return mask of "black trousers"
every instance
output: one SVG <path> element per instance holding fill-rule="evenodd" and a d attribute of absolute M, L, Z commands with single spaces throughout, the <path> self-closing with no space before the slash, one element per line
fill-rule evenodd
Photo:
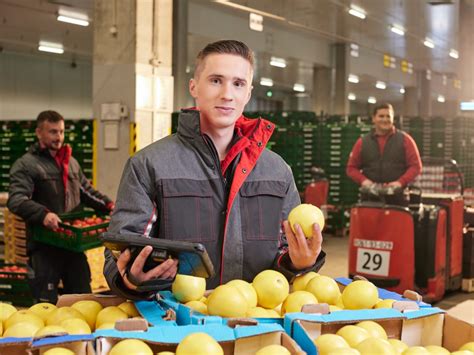
<path fill-rule="evenodd" d="M 29 281 L 33 296 L 37 302 L 49 302 L 56 305 L 58 297 L 58 285 L 60 280 L 63 282 L 63 294 L 78 293 L 91 293 L 90 280 L 91 282 L 91 274 L 86 255 L 82 252 L 74 252 L 48 245 L 38 243 L 35 248 L 30 254 L 30 265 L 34 272 L 34 276 Z"/>

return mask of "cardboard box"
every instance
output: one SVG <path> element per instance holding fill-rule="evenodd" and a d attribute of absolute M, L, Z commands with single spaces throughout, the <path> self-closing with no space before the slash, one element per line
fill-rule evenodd
<path fill-rule="evenodd" d="M 174 321 L 175 315 L 168 308 L 164 308 L 158 303 L 154 301 L 140 301 L 134 303 L 141 316 L 147 320 L 150 325 L 161 326 L 176 326 L 176 322 Z M 113 295 L 83 294 L 69 294 L 60 296 L 57 303 L 58 307 L 70 306 L 76 302 L 82 300 L 93 300 L 99 302 L 104 308 L 110 306 L 117 306 L 127 300 L 123 298 Z"/>
<path fill-rule="evenodd" d="M 225 318 L 218 316 L 213 316 L 205 315 L 183 304 L 176 300 L 170 291 L 164 291 L 159 293 L 162 298 L 157 302 L 164 308 L 171 308 L 176 314 L 176 321 L 179 326 L 188 325 L 197 325 L 214 324 L 225 325 L 236 320 L 235 318 Z M 283 325 L 283 317 L 279 318 L 256 318 L 258 324 L 276 324 Z M 143 316 L 148 320 L 148 314 Z"/>
<path fill-rule="evenodd" d="M 432 306 L 428 303 L 421 301 L 416 301 L 412 299 L 409 299 L 395 292 L 391 291 L 382 288 L 378 288 L 379 298 L 384 299 L 393 299 L 397 301 L 415 301 L 420 308 L 428 307 Z M 343 290 L 345 286 L 346 286 L 353 281 L 352 279 L 348 278 L 344 278 L 340 277 L 342 278 L 335 278 L 336 282 L 340 285 L 341 292 Z"/>
<path fill-rule="evenodd" d="M 314 355 L 318 353 L 313 341 L 320 335 L 329 333 L 334 334 L 341 328 L 346 325 L 353 325 L 364 320 L 371 320 L 375 321 L 384 327 L 389 337 L 400 339 L 402 329 L 403 315 L 398 311 L 394 309 L 376 309 L 372 310 L 346 310 L 325 314 L 292 313 L 285 315 L 284 324 L 285 331 L 296 341 L 307 354 Z"/>
<path fill-rule="evenodd" d="M 403 312 L 396 309 L 347 310 L 332 312 L 334 313 L 322 314 L 292 313 L 286 315 L 284 323 L 285 331 L 293 337 L 302 348 L 305 351 L 309 354 L 317 354 L 317 350 L 313 341 L 320 335 L 329 333 L 334 334 L 341 328 L 346 325 L 354 325 L 360 321 L 369 320 L 375 321 L 385 328 L 388 337 L 402 340 L 409 346 L 413 346 L 442 345 L 443 332 L 444 312 L 438 308 L 430 307 L 426 307 L 413 310 L 408 310 Z"/>
<path fill-rule="evenodd" d="M 126 338 L 134 338 L 144 340 L 151 348 L 154 353 L 162 351 L 170 351 L 175 352 L 176 348 L 181 340 L 189 334 L 199 332 L 204 332 L 212 336 L 222 346 L 225 355 L 236 355 L 253 354 L 259 349 L 265 346 L 275 344 L 283 345 L 294 355 L 301 355 L 305 354 L 294 340 L 288 336 L 280 325 L 274 324 L 269 324 L 253 326 L 238 326 L 234 329 L 224 325 L 218 324 L 211 324 L 207 325 L 193 325 L 163 328 L 164 327 L 153 327 L 144 332 L 119 332 L 115 330 L 105 330 L 97 332 L 96 355 L 106 355 L 115 344 Z"/>
<path fill-rule="evenodd" d="M 456 351 L 464 344 L 468 342 L 474 341 L 474 300 L 467 300 L 448 310 L 445 319 L 443 334 L 443 346 L 450 351 Z"/>

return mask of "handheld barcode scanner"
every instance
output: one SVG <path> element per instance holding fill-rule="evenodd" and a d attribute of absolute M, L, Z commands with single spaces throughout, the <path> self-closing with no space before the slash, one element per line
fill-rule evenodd
<path fill-rule="evenodd" d="M 101 235 L 100 238 L 106 248 L 111 250 L 113 255 L 117 259 L 122 251 L 129 248 L 131 253 L 131 260 L 126 270 L 129 281 L 136 285 L 139 292 L 152 291 L 157 291 L 169 289 L 174 279 L 154 279 L 143 282 L 136 280 L 130 272 L 130 268 L 136 258 L 144 247 L 150 245 L 153 249 L 152 253 L 148 256 L 142 271 L 146 272 L 157 266 L 169 258 L 178 259 L 178 273 L 188 275 L 206 278 L 212 277 L 215 273 L 213 265 L 204 246 L 199 243 L 177 241 L 146 237 L 142 235 L 132 235 L 114 234 L 106 232 Z"/>

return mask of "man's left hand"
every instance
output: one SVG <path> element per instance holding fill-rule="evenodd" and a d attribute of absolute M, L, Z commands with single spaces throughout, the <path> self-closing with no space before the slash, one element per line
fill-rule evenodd
<path fill-rule="evenodd" d="M 400 187 L 401 189 L 402 185 L 399 181 L 395 181 L 388 183 L 387 186 Z"/>
<path fill-rule="evenodd" d="M 323 238 L 318 224 L 314 223 L 312 231 L 312 238 L 306 238 L 299 224 L 295 224 L 296 233 L 293 233 L 288 221 L 284 221 L 283 224 L 288 243 L 288 248 L 289 256 L 294 268 L 298 270 L 304 269 L 314 265 L 321 250 Z"/>

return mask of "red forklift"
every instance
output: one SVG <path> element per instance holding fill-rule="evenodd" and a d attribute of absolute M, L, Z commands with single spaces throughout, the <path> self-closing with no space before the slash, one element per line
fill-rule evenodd
<path fill-rule="evenodd" d="M 368 189 L 361 188 L 361 201 L 351 209 L 349 239 L 349 276 L 362 275 L 378 286 L 402 294 L 406 290 L 414 290 L 421 294 L 425 302 L 433 302 L 442 299 L 446 291 L 460 289 L 462 281 L 462 251 L 464 207 L 462 176 L 454 160 L 428 158 L 424 158 L 422 173 L 415 183 L 419 187 L 411 187 L 407 189 L 395 189 L 377 184 Z"/>

